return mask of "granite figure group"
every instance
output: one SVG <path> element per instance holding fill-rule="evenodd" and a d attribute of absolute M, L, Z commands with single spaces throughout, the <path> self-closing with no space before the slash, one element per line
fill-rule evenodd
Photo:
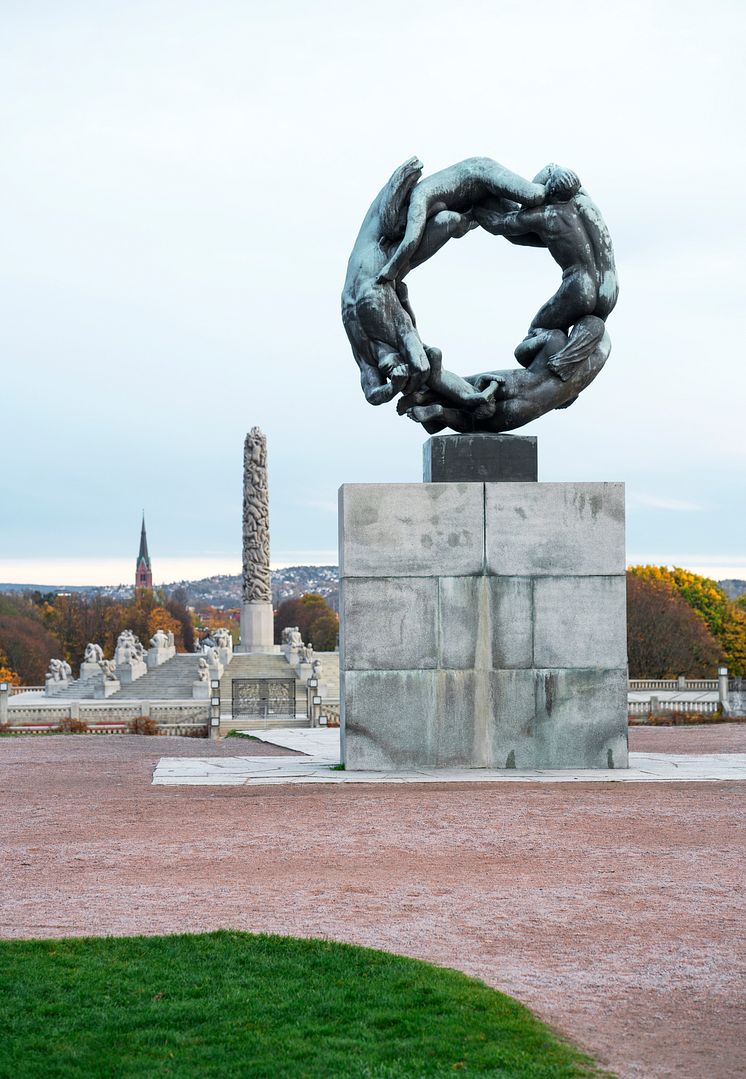
<path fill-rule="evenodd" d="M 518 428 L 550 410 L 568 407 L 600 371 L 612 347 L 604 324 L 616 303 L 618 287 L 611 239 L 600 212 L 572 170 L 550 163 L 530 182 L 489 158 L 475 156 L 421 180 L 422 162 L 412 157 L 395 171 L 369 208 L 350 257 L 342 298 L 342 316 L 368 402 L 377 405 L 400 397 L 396 408 L 433 434 L 449 427 L 458 432 L 501 432 Z M 562 281 L 556 293 L 540 308 L 515 352 L 520 368 L 479 373 L 464 378 L 443 367 L 441 350 L 424 344 L 418 330 L 404 278 L 453 238 L 461 238 L 478 226 L 517 245 L 546 248 L 562 270 Z"/>

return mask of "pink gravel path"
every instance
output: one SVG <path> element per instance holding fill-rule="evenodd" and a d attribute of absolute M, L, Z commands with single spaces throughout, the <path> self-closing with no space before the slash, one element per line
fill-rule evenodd
<path fill-rule="evenodd" d="M 3 872 L 0 878 L 0 936 L 13 937 L 201 931 L 221 927 L 333 938 L 378 947 L 461 969 L 515 996 L 621 1076 L 726 1079 L 746 1074 L 744 923 L 746 784 L 598 784 L 289 788 L 151 787 L 150 778 L 158 757 L 272 753 L 261 744 L 115 736 L 0 739 L 0 794 Z M 631 730 L 631 748 L 675 752 L 745 751 L 746 727 Z"/>

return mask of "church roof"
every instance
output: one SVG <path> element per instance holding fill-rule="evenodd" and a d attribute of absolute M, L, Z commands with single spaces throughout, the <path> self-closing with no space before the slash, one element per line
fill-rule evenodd
<path fill-rule="evenodd" d="M 151 566 L 148 550 L 146 530 L 144 517 L 143 513 L 141 532 L 140 545 L 137 561 L 138 566 L 143 562 L 149 570 Z"/>

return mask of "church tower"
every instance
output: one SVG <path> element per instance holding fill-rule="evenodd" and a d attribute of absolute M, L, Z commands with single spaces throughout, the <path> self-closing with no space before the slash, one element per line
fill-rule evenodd
<path fill-rule="evenodd" d="M 152 577 L 151 564 L 148 549 L 145 523 L 143 514 L 141 531 L 140 546 L 136 566 L 136 572 L 135 589 L 152 589 Z"/>

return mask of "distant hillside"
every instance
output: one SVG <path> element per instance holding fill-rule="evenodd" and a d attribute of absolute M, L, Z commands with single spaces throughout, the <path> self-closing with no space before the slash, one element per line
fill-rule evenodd
<path fill-rule="evenodd" d="M 283 600 L 311 592 L 321 593 L 336 610 L 338 606 L 338 566 L 296 566 L 271 571 L 273 604 L 276 608 Z M 171 592 L 179 589 L 186 593 L 186 602 L 192 606 L 202 606 L 209 605 L 221 608 L 234 608 L 241 604 L 241 575 L 218 575 L 198 580 L 185 580 L 157 586 Z M 132 586 L 55 586 L 45 585 L 0 583 L 0 592 L 14 592 L 37 591 L 44 593 L 75 592 L 88 594 L 103 593 L 120 602 L 125 601 L 132 593 Z M 717 582 L 732 600 L 746 593 L 746 579 L 727 579 Z"/>
<path fill-rule="evenodd" d="M 50 585 L 7 583 L 0 582 L 0 592 L 4 593 L 21 592 L 32 592 L 37 591 L 41 593 L 77 592 L 86 593 L 95 590 L 90 586 L 80 586 Z"/>
<path fill-rule="evenodd" d="M 284 600 L 312 592 L 320 593 L 332 607 L 337 608 L 338 583 L 338 566 L 295 566 L 271 571 L 272 603 L 276 607 Z M 180 589 L 187 593 L 187 602 L 193 606 L 238 607 L 241 602 L 241 575 L 218 575 L 200 580 L 174 582 L 164 586 L 169 591 Z"/>
<path fill-rule="evenodd" d="M 718 582 L 721 587 L 731 599 L 735 599 L 746 592 L 746 580 L 738 579 L 726 579 Z"/>
<path fill-rule="evenodd" d="M 296 597 L 309 592 L 319 592 L 333 608 L 337 609 L 338 571 L 337 566 L 295 566 L 271 571 L 272 603 L 276 608 L 283 600 Z M 221 608 L 234 608 L 241 604 L 241 575 L 217 575 L 199 580 L 186 580 L 155 585 L 171 593 L 177 590 L 187 593 L 185 602 L 192 606 L 213 606 Z M 83 594 L 103 594 L 122 602 L 130 597 L 133 590 L 131 586 L 58 586 L 26 584 L 0 584 L 0 592 L 15 592 L 38 591 L 42 593 L 76 592 Z"/>

